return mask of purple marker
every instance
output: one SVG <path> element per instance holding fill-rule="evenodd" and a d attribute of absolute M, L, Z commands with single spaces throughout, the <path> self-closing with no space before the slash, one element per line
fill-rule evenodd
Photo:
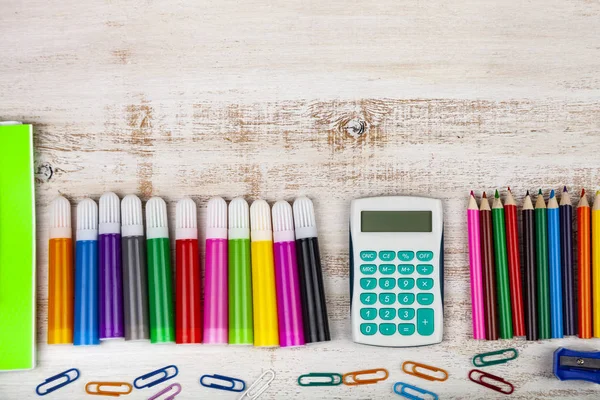
<path fill-rule="evenodd" d="M 122 284 L 121 246 L 120 223 L 120 199 L 115 193 L 107 192 L 100 197 L 99 204 L 99 231 L 98 242 L 99 262 L 98 266 L 99 276 L 99 296 L 98 300 L 99 310 L 99 332 L 100 340 L 119 338 L 124 338 L 123 290 Z"/>
<path fill-rule="evenodd" d="M 292 208 L 288 202 L 282 200 L 275 203 L 272 209 L 273 229 L 273 244 L 276 283 L 279 336 L 280 347 L 299 346 L 305 344 L 298 273 Z"/>

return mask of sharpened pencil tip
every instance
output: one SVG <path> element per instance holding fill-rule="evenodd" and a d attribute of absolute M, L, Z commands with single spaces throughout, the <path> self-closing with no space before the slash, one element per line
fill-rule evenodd
<path fill-rule="evenodd" d="M 529 190 L 527 190 L 526 195 L 526 196 L 530 196 Z"/>
<path fill-rule="evenodd" d="M 550 195 L 549 199 L 550 198 L 554 198 L 555 194 L 554 188 L 553 190 L 552 188 Z"/>
<path fill-rule="evenodd" d="M 475 197 L 474 194 L 474 193 L 471 189 L 470 194 L 470 196 Z"/>
<path fill-rule="evenodd" d="M 485 198 L 487 198 L 486 192 L 483 192 L 483 193 L 482 197 Z"/>
<path fill-rule="evenodd" d="M 563 192 L 567 192 L 568 191 L 566 185 L 565 185 L 563 189 Z"/>
<path fill-rule="evenodd" d="M 538 194 L 538 195 L 542 195 L 542 189 L 539 189 Z"/>
<path fill-rule="evenodd" d="M 585 189 L 583 188 L 581 193 L 581 197 L 583 197 L 585 194 Z"/>
<path fill-rule="evenodd" d="M 511 189 L 509 185 L 508 187 L 508 191 L 511 192 Z"/>
<path fill-rule="evenodd" d="M 497 189 L 495 192 L 495 198 L 499 198 L 499 193 Z"/>
<path fill-rule="evenodd" d="M 597 190 L 596 192 L 596 196 L 600 195 L 600 190 Z"/>

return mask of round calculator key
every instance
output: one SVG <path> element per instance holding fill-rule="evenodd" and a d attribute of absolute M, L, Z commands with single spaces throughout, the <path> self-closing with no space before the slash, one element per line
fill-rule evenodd
<path fill-rule="evenodd" d="M 423 290 L 431 290 L 433 287 L 433 279 L 429 278 L 420 278 L 418 279 L 417 280 L 417 285 L 418 289 Z"/>
<path fill-rule="evenodd" d="M 372 320 L 376 318 L 377 314 L 377 310 L 374 308 L 361 308 L 360 311 L 361 318 L 364 320 Z"/>
<path fill-rule="evenodd" d="M 415 268 L 414 265 L 408 264 L 401 264 L 399 265 L 398 266 L 398 272 L 403 275 L 409 275 L 413 273 Z"/>
<path fill-rule="evenodd" d="M 390 336 L 396 333 L 396 326 L 395 324 L 387 323 L 383 323 L 379 325 L 379 332 L 385 336 Z"/>
<path fill-rule="evenodd" d="M 373 293 L 361 293 L 360 296 L 360 300 L 362 304 L 368 305 L 372 305 L 376 303 L 377 299 L 377 294 Z"/>
<path fill-rule="evenodd" d="M 421 275 L 430 275 L 433 271 L 433 266 L 429 264 L 421 264 L 417 265 L 417 272 Z"/>
<path fill-rule="evenodd" d="M 360 325 L 360 330 L 363 335 L 368 336 L 374 335 L 377 331 L 377 325 L 373 323 L 364 323 Z"/>
<path fill-rule="evenodd" d="M 395 286 L 395 279 L 393 278 L 380 278 L 379 281 L 379 286 L 381 289 L 388 290 L 393 289 Z"/>
<path fill-rule="evenodd" d="M 379 266 L 379 270 L 381 274 L 385 275 L 389 275 L 394 274 L 395 270 L 396 270 L 395 265 L 391 264 L 382 264 L 380 265 Z"/>
<path fill-rule="evenodd" d="M 400 304 L 405 305 L 410 305 L 414 303 L 415 298 L 414 294 L 410 293 L 402 293 L 398 294 L 398 300 Z"/>
<path fill-rule="evenodd" d="M 414 334 L 415 330 L 415 328 L 414 324 L 413 324 L 401 323 L 403 324 L 398 324 L 398 331 L 401 335 L 408 336 Z"/>
<path fill-rule="evenodd" d="M 360 254 L 360 258 L 364 261 L 375 261 L 377 257 L 377 253 L 374 251 L 361 251 Z"/>
<path fill-rule="evenodd" d="M 414 254 L 416 254 L 412 251 L 399 251 L 397 256 L 400 261 L 402 261 L 406 262 L 410 261 L 414 258 Z"/>
<path fill-rule="evenodd" d="M 373 289 L 376 287 L 377 281 L 375 278 L 361 278 L 360 283 L 361 288 L 367 290 Z"/>
<path fill-rule="evenodd" d="M 433 303 L 434 299 L 434 295 L 430 293 L 420 293 L 418 294 L 417 295 L 417 302 L 422 305 L 430 305 Z"/>
<path fill-rule="evenodd" d="M 398 280 L 398 287 L 402 290 L 409 290 L 413 288 L 415 283 L 414 279 L 410 278 L 401 278 L 399 279 Z"/>
<path fill-rule="evenodd" d="M 374 274 L 377 270 L 377 266 L 374 264 L 362 264 L 360 267 L 360 271 L 365 275 L 370 275 Z"/>
<path fill-rule="evenodd" d="M 380 293 L 379 296 L 379 301 L 384 305 L 389 305 L 394 304 L 394 303 L 396 299 L 396 295 L 393 293 Z"/>
<path fill-rule="evenodd" d="M 380 251 L 379 254 L 379 259 L 380 259 L 387 262 L 392 261 L 395 259 L 395 252 L 393 251 Z"/>
<path fill-rule="evenodd" d="M 429 251 L 418 251 L 417 254 L 417 260 L 420 261 L 431 261 L 433 258 L 433 252 Z"/>
<path fill-rule="evenodd" d="M 381 308 L 379 311 L 379 317 L 383 320 L 391 320 L 395 318 L 396 316 L 396 310 L 393 308 Z"/>
<path fill-rule="evenodd" d="M 415 310 L 411 308 L 399 308 L 398 311 L 398 317 L 402 320 L 411 320 L 413 319 L 415 314 Z"/>

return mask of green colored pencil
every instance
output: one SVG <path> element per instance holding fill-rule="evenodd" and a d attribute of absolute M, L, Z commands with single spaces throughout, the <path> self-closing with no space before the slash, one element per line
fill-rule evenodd
<path fill-rule="evenodd" d="M 539 339 L 549 339 L 551 336 L 550 313 L 549 276 L 549 271 L 547 225 L 547 209 L 541 189 L 540 188 L 535 206 L 536 245 L 537 275 L 538 311 Z"/>
<path fill-rule="evenodd" d="M 492 208 L 493 235 L 494 241 L 494 249 L 496 265 L 496 276 L 498 299 L 499 323 L 500 338 L 505 339 L 513 338 L 512 317 L 510 298 L 508 263 L 506 237 L 504 208 L 499 196 L 498 190 L 495 191 L 495 197 Z"/>

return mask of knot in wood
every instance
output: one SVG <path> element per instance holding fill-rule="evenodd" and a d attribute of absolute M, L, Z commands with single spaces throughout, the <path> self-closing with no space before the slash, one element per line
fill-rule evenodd
<path fill-rule="evenodd" d="M 367 124 L 364 120 L 357 118 L 352 118 L 345 123 L 342 128 L 345 130 L 348 135 L 356 139 L 360 137 L 366 133 L 367 129 Z"/>

